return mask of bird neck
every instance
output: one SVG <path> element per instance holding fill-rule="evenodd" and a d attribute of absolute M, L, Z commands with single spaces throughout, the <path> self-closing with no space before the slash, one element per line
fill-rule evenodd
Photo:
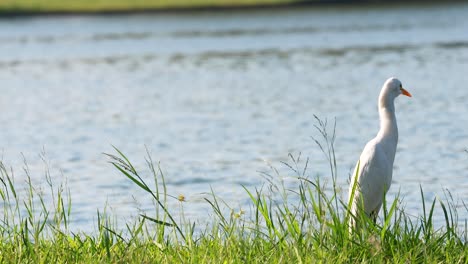
<path fill-rule="evenodd" d="M 398 139 L 398 130 L 395 112 L 393 100 L 390 101 L 380 102 L 379 103 L 380 130 L 376 138 L 385 145 L 386 153 L 387 151 L 387 156 L 393 160 L 395 156 Z"/>

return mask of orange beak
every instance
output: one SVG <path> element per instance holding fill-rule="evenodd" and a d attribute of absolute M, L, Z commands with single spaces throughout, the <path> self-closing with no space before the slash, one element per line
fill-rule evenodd
<path fill-rule="evenodd" d="M 408 91 L 403 88 L 400 88 L 401 91 L 403 95 L 405 95 L 409 97 L 413 97 L 412 96 Z"/>

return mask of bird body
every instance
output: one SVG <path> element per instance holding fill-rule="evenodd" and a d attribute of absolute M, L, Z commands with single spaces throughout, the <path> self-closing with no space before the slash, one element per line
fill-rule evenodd
<path fill-rule="evenodd" d="M 385 82 L 379 95 L 378 106 L 380 122 L 380 129 L 376 137 L 367 143 L 361 155 L 352 175 L 349 191 L 350 219 L 350 229 L 355 228 L 358 220 L 363 213 L 375 221 L 383 201 L 384 195 L 388 190 L 391 184 L 392 179 L 393 167 L 398 139 L 398 128 L 395 114 L 394 99 L 401 94 L 411 97 L 411 94 L 403 88 L 400 81 L 395 78 L 390 78 Z"/>

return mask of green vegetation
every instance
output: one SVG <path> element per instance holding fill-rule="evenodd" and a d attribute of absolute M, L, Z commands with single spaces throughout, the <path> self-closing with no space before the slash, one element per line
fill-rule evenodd
<path fill-rule="evenodd" d="M 134 223 L 126 223 L 123 229 L 119 228 L 108 214 L 98 211 L 97 234 L 74 234 L 69 231 L 71 207 L 70 195 L 62 185 L 54 189 L 50 175 L 46 172 L 46 181 L 49 188 L 50 204 L 44 198 L 44 191 L 34 188 L 26 166 L 28 191 L 25 199 L 21 199 L 11 173 L 1 163 L 0 170 L 0 193 L 3 203 L 3 215 L 0 211 L 0 263 L 63 263 L 67 262 L 92 263 L 106 262 L 113 263 L 312 263 L 320 262 L 333 263 L 382 263 L 468 263 L 467 226 L 459 227 L 456 206 L 449 196 L 443 201 L 435 198 L 431 204 L 425 204 L 424 194 L 421 188 L 421 215 L 417 218 L 406 215 L 399 200 L 383 205 L 384 217 L 375 224 L 367 220 L 361 234 L 349 235 L 347 222 L 350 216 L 345 209 L 347 205 L 336 183 L 337 173 L 334 152 L 334 133 L 330 136 L 326 130 L 327 124 L 319 121 L 318 128 L 324 139 L 316 141 L 326 156 L 330 166 L 331 186 L 321 183 L 319 179 L 308 179 L 308 159 L 290 155 L 289 162 L 284 163 L 291 175 L 282 175 L 273 167 L 271 174 L 265 174 L 268 184 L 264 189 L 244 189 L 250 198 L 250 206 L 242 210 L 231 208 L 213 192 L 205 201 L 212 207 L 208 226 L 199 226 L 184 217 L 182 211 L 176 214 L 176 208 L 169 208 L 169 199 L 174 199 L 182 206 L 186 204 L 184 196 L 175 197 L 167 187 L 158 164 L 147 158 L 147 163 L 153 177 L 143 177 L 124 154 L 117 150 L 115 154 L 107 154 L 112 165 L 147 195 L 147 199 L 154 201 L 155 209 L 152 213 L 143 213 Z M 445 225 L 441 228 L 435 228 L 433 221 L 434 213 L 438 208 L 444 213 Z M 297 180 L 297 185 L 293 188 L 287 186 L 280 175 Z M 468 210 L 466 205 L 459 208 Z"/>
<path fill-rule="evenodd" d="M 52 0 L 2 0 L 0 3 L 0 9 L 2 13 L 41 12 L 91 12 L 122 11 L 154 10 L 163 9 L 196 8 L 231 7 L 255 6 L 262 5 L 267 5 L 290 4 L 299 1 L 291 0 L 132 0 L 78 0 L 74 1 Z"/>

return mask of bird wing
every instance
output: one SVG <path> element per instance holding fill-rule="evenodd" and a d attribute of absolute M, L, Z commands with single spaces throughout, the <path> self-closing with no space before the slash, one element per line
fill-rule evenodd
<path fill-rule="evenodd" d="M 389 185 L 388 178 L 391 178 L 391 167 L 385 153 L 381 148 L 379 143 L 374 139 L 367 143 L 361 155 L 358 163 L 359 165 L 359 170 L 357 173 L 358 167 L 357 165 L 355 169 L 351 181 L 349 193 L 351 197 L 353 189 L 354 183 L 358 184 L 354 192 L 352 212 L 356 213 L 357 208 L 356 207 L 362 200 L 364 211 L 369 215 L 374 212 L 379 210 L 383 200 L 383 195 L 388 189 Z"/>

